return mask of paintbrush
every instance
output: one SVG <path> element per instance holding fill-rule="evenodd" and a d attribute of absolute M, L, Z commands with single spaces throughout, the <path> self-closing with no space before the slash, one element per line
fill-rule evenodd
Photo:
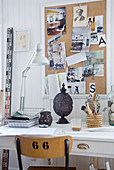
<path fill-rule="evenodd" d="M 88 110 L 87 112 L 86 106 L 83 105 L 81 108 L 81 110 L 82 110 L 87 114 L 89 115 Z"/>
<path fill-rule="evenodd" d="M 87 101 L 85 102 L 86 104 L 86 108 L 87 110 L 89 115 L 92 115 L 92 112 Z"/>

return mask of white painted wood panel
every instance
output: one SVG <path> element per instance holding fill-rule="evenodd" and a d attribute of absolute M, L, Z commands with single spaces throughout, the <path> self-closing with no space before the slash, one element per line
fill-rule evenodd
<path fill-rule="evenodd" d="M 13 58 L 13 84 L 12 105 L 12 109 L 13 111 L 19 108 L 20 85 L 21 79 L 21 72 L 24 68 L 30 57 L 35 48 L 36 43 L 41 41 L 41 28 L 40 24 L 41 15 L 41 11 L 40 7 L 41 3 L 50 3 L 60 2 L 60 0 L 0 0 L 0 4 L 3 4 L 2 9 L 0 12 L 4 12 L 0 15 L 4 17 L 2 18 L 3 26 L 3 35 L 2 33 L 3 40 L 2 53 L 4 60 L 4 69 L 5 67 L 6 43 L 6 31 L 7 27 L 12 27 L 15 29 L 29 29 L 30 31 L 30 48 L 29 52 L 15 52 Z M 42 107 L 43 105 L 47 110 L 51 109 L 53 118 L 58 120 L 58 116 L 53 112 L 53 103 L 48 98 L 43 101 L 42 98 L 42 92 L 41 87 L 42 85 L 41 80 L 42 78 L 41 69 L 40 67 L 38 68 L 33 68 L 28 72 L 27 81 L 26 96 L 27 94 L 26 101 L 26 106 Z M 77 166 L 77 170 L 85 170 L 87 169 L 89 164 L 92 163 L 92 158 L 88 157 L 76 156 L 75 157 L 71 156 L 71 163 L 69 163 Z M 111 45 L 112 45 L 111 52 L 112 70 L 111 74 L 112 80 L 112 84 L 114 84 L 114 75 L 113 77 L 114 71 L 113 65 L 114 61 L 114 52 L 113 48 L 114 44 L 114 33 L 113 29 L 114 25 L 114 1 L 112 0 L 111 1 L 111 16 L 112 14 L 111 23 L 111 28 L 112 32 Z M 84 103 L 84 99 L 74 99 L 74 108 L 72 113 L 68 117 L 69 121 L 72 117 L 82 117 L 83 120 L 85 120 L 85 114 L 82 112 L 80 112 L 80 106 Z M 11 170 L 15 169 L 16 170 L 17 168 L 17 163 L 15 150 L 10 153 L 11 157 L 10 158 L 10 168 Z M 108 159 L 100 158 L 98 163 L 99 167 L 104 168 L 104 162 Z M 113 170 L 114 168 L 114 163 L 113 159 L 109 159 L 109 160 L 111 164 L 111 169 Z M 102 105 L 102 109 L 106 104 L 106 100 L 102 99 L 104 100 L 101 100 Z M 62 166 L 62 160 L 57 160 L 56 159 L 55 164 L 59 164 L 59 162 Z M 104 114 L 103 120 L 107 120 L 107 114 Z M 61 0 L 65 2 L 71 2 L 68 0 Z M 36 74 L 35 78 L 32 76 Z M 5 84 L 5 80 L 4 78 L 4 82 Z"/>

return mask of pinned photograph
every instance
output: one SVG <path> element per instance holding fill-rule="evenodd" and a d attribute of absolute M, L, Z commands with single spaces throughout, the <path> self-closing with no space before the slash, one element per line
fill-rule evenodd
<path fill-rule="evenodd" d="M 60 33 L 54 36 L 48 40 L 48 43 L 53 43 L 57 41 L 62 38 L 62 33 Z"/>
<path fill-rule="evenodd" d="M 98 44 L 98 36 L 96 32 L 92 32 L 91 35 L 91 44 Z"/>
<path fill-rule="evenodd" d="M 87 24 L 87 5 L 85 6 L 80 6 L 82 7 L 78 6 L 74 7 L 73 10 L 73 27 L 75 27 L 86 26 Z"/>
<path fill-rule="evenodd" d="M 103 15 L 98 15 L 100 16 L 95 16 L 95 32 L 99 33 L 99 34 L 103 33 Z"/>
<path fill-rule="evenodd" d="M 91 28 L 93 20 L 93 16 L 90 17 L 88 17 L 87 20 L 87 26 L 90 26 Z"/>
<path fill-rule="evenodd" d="M 67 70 L 67 81 L 68 89 L 71 95 L 72 94 L 85 94 L 85 83 L 84 72 L 84 68 L 82 67 L 68 67 Z"/>
<path fill-rule="evenodd" d="M 87 22 L 87 26 L 91 27 L 91 31 L 94 32 L 95 30 L 95 17 L 91 16 L 92 17 L 88 17 Z"/>
<path fill-rule="evenodd" d="M 50 62 L 49 66 L 50 71 L 51 70 L 58 69 L 62 69 L 66 68 L 66 53 L 65 46 L 65 42 L 59 42 L 61 43 L 56 43 L 52 44 L 54 43 L 49 43 L 48 46 L 48 54 L 49 64 Z"/>
<path fill-rule="evenodd" d="M 84 77 L 104 76 L 104 51 L 102 50 L 99 50 L 95 51 L 91 51 L 86 53 L 87 60 L 85 61 L 84 62 Z"/>
<path fill-rule="evenodd" d="M 101 34 L 103 35 L 98 35 L 98 41 L 99 47 L 105 47 L 107 43 L 106 40 L 105 34 Z"/>
<path fill-rule="evenodd" d="M 72 52 L 88 52 L 90 47 L 90 38 L 91 38 L 90 36 L 91 32 L 91 28 L 89 27 L 73 27 L 72 36 L 71 53 Z"/>
<path fill-rule="evenodd" d="M 63 33 L 61 34 L 65 34 L 66 32 L 66 8 L 64 7 L 60 7 L 58 8 L 51 8 L 47 9 L 47 34 L 50 35 L 55 35 L 61 32 Z"/>

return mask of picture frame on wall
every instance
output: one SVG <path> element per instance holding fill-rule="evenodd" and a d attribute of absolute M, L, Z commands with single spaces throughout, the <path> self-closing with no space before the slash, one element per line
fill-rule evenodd
<path fill-rule="evenodd" d="M 29 30 L 15 30 L 14 33 L 14 50 L 15 52 L 24 51 L 28 51 L 29 49 Z"/>

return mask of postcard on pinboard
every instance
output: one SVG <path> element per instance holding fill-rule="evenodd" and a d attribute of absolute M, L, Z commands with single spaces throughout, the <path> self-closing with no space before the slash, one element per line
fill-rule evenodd
<path fill-rule="evenodd" d="M 98 37 L 97 32 L 91 32 L 91 44 L 98 44 Z"/>
<path fill-rule="evenodd" d="M 91 16 L 87 18 L 87 26 L 90 27 L 91 27 L 91 31 L 94 32 L 95 32 L 95 17 Z"/>
<path fill-rule="evenodd" d="M 49 69 L 51 70 L 62 69 L 66 68 L 66 53 L 65 46 L 65 42 L 62 42 L 58 43 L 53 43 L 55 44 L 51 43 L 48 43 L 48 53 L 49 65 Z"/>
<path fill-rule="evenodd" d="M 61 34 L 65 34 L 66 32 L 66 8 L 64 7 L 61 7 L 57 8 L 48 8 L 47 11 L 47 35 L 56 35 L 61 32 L 63 33 Z"/>
<path fill-rule="evenodd" d="M 100 34 L 104 33 L 103 32 L 103 15 L 98 15 L 100 16 L 95 16 L 95 32 L 99 33 Z"/>
<path fill-rule="evenodd" d="M 88 52 L 90 47 L 90 40 L 91 28 L 89 27 L 73 27 L 72 34 L 72 41 L 71 48 L 71 52 Z"/>
<path fill-rule="evenodd" d="M 87 60 L 85 61 L 84 62 L 84 77 L 104 76 L 104 50 L 98 50 L 96 51 L 91 51 L 86 53 Z"/>
<path fill-rule="evenodd" d="M 79 7 L 81 6 L 77 6 L 73 8 L 73 27 L 77 27 L 84 26 L 84 27 L 88 24 L 86 23 L 87 21 L 87 5 L 83 6 Z"/>
<path fill-rule="evenodd" d="M 48 43 L 53 43 L 61 39 L 62 37 L 62 32 L 59 33 L 48 40 Z"/>
<path fill-rule="evenodd" d="M 71 94 L 85 94 L 85 86 L 86 82 L 85 84 L 84 71 L 84 67 L 68 67 L 66 71 L 67 71 L 67 81 L 68 89 L 70 93 Z"/>

